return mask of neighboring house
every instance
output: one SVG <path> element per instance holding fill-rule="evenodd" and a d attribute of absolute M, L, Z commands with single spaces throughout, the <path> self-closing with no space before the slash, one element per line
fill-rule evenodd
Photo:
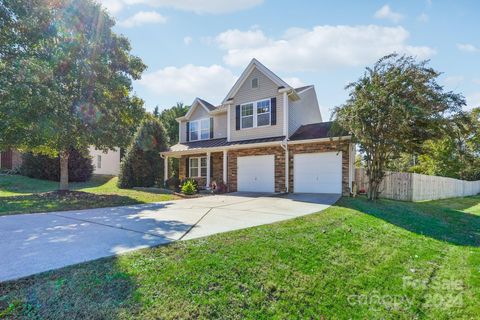
<path fill-rule="evenodd" d="M 202 186 L 209 187 L 212 181 L 227 183 L 228 191 L 263 192 L 332 193 L 349 194 L 352 185 L 355 149 L 348 136 L 338 137 L 332 142 L 329 132 L 332 122 L 322 122 L 314 85 L 293 88 L 254 58 L 228 93 L 221 105 L 217 106 L 199 98 L 195 99 L 186 115 L 177 119 L 179 123 L 179 143 L 162 153 L 166 164 L 169 157 L 179 158 L 179 178 L 191 177 L 197 179 Z M 168 166 L 165 166 L 165 176 L 168 177 Z"/>
<path fill-rule="evenodd" d="M 14 149 L 6 149 L 8 150 L 0 151 L 0 170 L 7 170 L 16 169 L 20 167 L 22 163 L 22 154 L 16 150 Z"/>
<path fill-rule="evenodd" d="M 95 148 L 92 145 L 89 149 L 90 156 L 92 157 L 92 161 L 94 168 L 94 174 L 105 175 L 119 175 L 120 171 L 121 153 L 119 149 L 113 150 L 109 150 L 108 152 L 104 152 Z"/>
<path fill-rule="evenodd" d="M 105 175 L 118 175 L 120 171 L 120 166 L 121 152 L 118 150 L 109 150 L 108 152 L 104 152 L 96 149 L 93 147 L 89 147 L 89 153 L 92 158 L 92 163 L 94 167 L 94 174 Z M 15 169 L 20 167 L 22 163 L 22 153 L 16 150 L 12 149 L 8 149 L 8 150 L 0 152 L 0 169 L 6 170 Z"/>

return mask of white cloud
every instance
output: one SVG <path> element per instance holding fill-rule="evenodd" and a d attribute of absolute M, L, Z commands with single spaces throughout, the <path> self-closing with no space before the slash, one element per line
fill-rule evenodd
<path fill-rule="evenodd" d="M 113 14 L 120 12 L 126 5 L 144 5 L 152 7 L 161 7 L 194 12 L 198 14 L 205 14 L 203 13 L 216 14 L 229 13 L 248 9 L 261 4 L 264 0 L 238 0 L 234 1 L 216 0 L 97 0 L 101 3 Z"/>
<path fill-rule="evenodd" d="M 480 52 L 480 48 L 478 48 L 475 46 L 471 44 L 457 44 L 457 48 L 461 51 L 465 52 L 472 53 Z"/>
<path fill-rule="evenodd" d="M 191 44 L 193 40 L 193 38 L 189 36 L 185 36 L 187 37 L 184 37 L 183 41 L 186 46 L 187 44 L 187 46 Z"/>
<path fill-rule="evenodd" d="M 288 84 L 292 87 L 295 88 L 305 86 L 305 84 L 302 80 L 297 77 L 283 77 L 282 79 Z"/>
<path fill-rule="evenodd" d="M 98 0 L 98 3 L 102 4 L 107 10 L 108 12 L 112 14 L 116 14 L 122 10 L 124 6 L 124 2 L 121 0 Z"/>
<path fill-rule="evenodd" d="M 257 29 L 255 30 L 241 31 L 237 29 L 232 29 L 224 32 L 218 35 L 215 40 L 219 45 L 223 49 L 260 46 L 268 43 L 269 41 L 262 31 Z"/>
<path fill-rule="evenodd" d="M 435 50 L 429 47 L 408 45 L 409 32 L 402 27 L 385 27 L 373 25 L 363 26 L 327 26 L 317 26 L 312 29 L 291 28 L 287 30 L 282 38 L 278 39 L 269 38 L 260 30 L 241 31 L 236 29 L 226 31 L 218 35 L 215 39 L 220 48 L 226 51 L 224 58 L 225 63 L 232 66 L 245 66 L 254 57 L 272 69 L 282 71 L 312 71 L 335 67 L 362 66 L 371 63 L 385 55 L 394 52 L 409 54 L 421 59 L 427 58 L 435 54 Z"/>
<path fill-rule="evenodd" d="M 375 12 L 374 17 L 378 19 L 386 19 L 391 21 L 395 23 L 399 22 L 404 18 L 402 14 L 395 12 L 391 9 L 389 5 L 385 5 Z"/>
<path fill-rule="evenodd" d="M 153 72 L 145 74 L 139 82 L 139 84 L 145 87 L 152 92 L 159 96 L 174 96 L 177 101 L 183 101 L 189 103 L 197 96 L 201 97 L 214 104 L 219 102 L 233 85 L 237 78 L 230 70 L 218 65 L 204 66 L 197 66 L 190 64 L 182 67 L 169 66 Z"/>
<path fill-rule="evenodd" d="M 445 77 L 444 81 L 442 82 L 446 83 L 444 84 L 450 87 L 459 85 L 460 83 L 464 81 L 464 77 L 459 75 L 455 75 L 457 76 L 449 76 Z"/>
<path fill-rule="evenodd" d="M 128 28 L 139 26 L 147 24 L 161 24 L 166 23 L 167 19 L 167 18 L 158 13 L 154 11 L 150 11 L 146 12 L 145 11 L 142 11 L 138 12 L 132 16 L 118 23 L 119 25 L 120 26 Z"/>
<path fill-rule="evenodd" d="M 421 22 L 425 23 L 429 21 L 429 16 L 425 13 L 423 13 L 421 14 L 417 17 L 417 19 L 420 23 Z"/>
<path fill-rule="evenodd" d="M 471 109 L 476 107 L 480 107 L 480 92 L 474 92 L 466 97 L 467 103 L 467 109 Z"/>

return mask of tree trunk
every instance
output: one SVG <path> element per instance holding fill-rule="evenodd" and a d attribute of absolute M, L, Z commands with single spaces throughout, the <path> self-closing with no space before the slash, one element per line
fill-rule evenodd
<path fill-rule="evenodd" d="M 60 186 L 59 190 L 64 191 L 68 191 L 69 189 L 69 182 L 68 169 L 69 151 L 63 151 L 59 153 L 60 159 Z"/>
<path fill-rule="evenodd" d="M 369 178 L 369 186 L 368 190 L 367 195 L 368 200 L 372 200 L 374 201 L 378 199 L 378 195 L 379 193 L 378 191 L 380 184 L 381 183 L 375 180 L 370 180 Z"/>

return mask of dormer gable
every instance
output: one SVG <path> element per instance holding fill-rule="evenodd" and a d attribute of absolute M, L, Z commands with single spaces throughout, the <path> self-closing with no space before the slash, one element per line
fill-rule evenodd
<path fill-rule="evenodd" d="M 258 70 L 277 86 L 278 90 L 293 90 L 293 88 L 284 81 L 261 63 L 254 58 L 249 64 L 243 72 L 222 102 L 222 104 L 228 104 L 232 100 L 248 79 L 252 83 L 248 84 L 253 89 L 255 89 L 262 85 L 256 78 L 250 79 L 250 76 L 254 70 Z"/>

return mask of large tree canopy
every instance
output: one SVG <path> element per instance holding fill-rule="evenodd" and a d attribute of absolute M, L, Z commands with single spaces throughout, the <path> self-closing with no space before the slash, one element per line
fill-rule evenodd
<path fill-rule="evenodd" d="M 89 145 L 104 149 L 127 145 L 138 122 L 144 115 L 142 100 L 131 95 L 132 79 L 139 79 L 145 67 L 140 59 L 130 54 L 131 46 L 126 38 L 113 32 L 114 20 L 93 0 L 5 0 L 0 2 L 0 119 L 0 147 L 8 145 L 49 155 L 61 155 L 61 189 L 68 189 L 68 152 L 69 148 L 81 149 Z"/>
<path fill-rule="evenodd" d="M 420 153 L 414 154 L 403 154 L 401 158 L 390 164 L 391 170 L 412 172 L 449 177 L 465 180 L 480 180 L 480 108 L 475 108 L 461 116 L 453 119 L 451 129 L 449 132 L 439 139 L 426 141 L 423 145 Z"/>
<path fill-rule="evenodd" d="M 387 164 L 398 158 L 403 152 L 410 153 L 419 152 L 426 140 L 442 138 L 450 127 L 455 117 L 459 117 L 466 100 L 461 95 L 450 92 L 445 92 L 436 80 L 440 74 L 429 66 L 427 61 L 417 62 L 414 58 L 392 54 L 382 58 L 371 68 L 367 68 L 365 74 L 358 80 L 350 84 L 345 88 L 349 91 L 349 98 L 345 104 L 335 108 L 333 116 L 336 128 L 342 128 L 350 132 L 364 157 L 369 184 L 368 199 L 374 199 L 378 197 L 380 183 L 384 177 Z"/>

